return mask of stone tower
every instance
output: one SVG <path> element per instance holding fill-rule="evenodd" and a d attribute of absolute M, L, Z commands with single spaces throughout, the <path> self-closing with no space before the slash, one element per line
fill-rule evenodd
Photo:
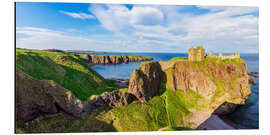
<path fill-rule="evenodd" d="M 188 54 L 188 60 L 191 61 L 200 61 L 204 60 L 205 54 L 205 49 L 201 46 L 197 46 L 199 47 L 195 48 L 192 46 L 193 47 L 189 49 Z"/>

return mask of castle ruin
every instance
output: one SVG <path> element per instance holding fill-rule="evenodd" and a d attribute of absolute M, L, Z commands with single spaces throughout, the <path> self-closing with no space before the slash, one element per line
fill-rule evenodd
<path fill-rule="evenodd" d="M 226 59 L 233 59 L 240 58 L 240 54 L 241 53 L 237 52 L 231 55 L 222 55 L 222 53 L 219 53 L 219 55 L 215 55 L 212 50 L 211 50 L 209 54 L 206 55 L 207 58 L 219 58 L 223 60 Z"/>
<path fill-rule="evenodd" d="M 222 55 L 222 53 L 218 54 L 220 55 L 215 55 L 212 50 L 211 50 L 209 54 L 205 54 L 205 49 L 201 46 L 197 46 L 197 48 L 194 48 L 192 45 L 192 49 L 191 47 L 188 51 L 188 60 L 191 61 L 201 61 L 205 59 L 206 58 L 219 58 L 223 60 L 226 59 L 233 59 L 240 58 L 240 53 L 238 52 L 234 53 L 236 54 L 228 55 Z"/>
<path fill-rule="evenodd" d="M 188 60 L 191 61 L 200 61 L 204 60 L 205 56 L 205 49 L 201 46 L 197 46 L 199 47 L 195 48 L 192 46 L 193 47 L 189 49 L 188 54 Z"/>

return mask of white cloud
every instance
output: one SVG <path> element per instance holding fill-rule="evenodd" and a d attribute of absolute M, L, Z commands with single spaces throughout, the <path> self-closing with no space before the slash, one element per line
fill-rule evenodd
<path fill-rule="evenodd" d="M 71 17 L 85 20 L 86 19 L 94 19 L 96 18 L 92 15 L 84 13 L 75 13 L 63 11 L 60 11 L 60 13 L 62 13 L 66 15 L 71 16 Z"/>
<path fill-rule="evenodd" d="M 144 25 L 148 26 L 157 25 L 161 23 L 162 23 L 163 19 L 164 19 L 163 14 L 161 11 L 156 8 L 145 6 L 135 6 L 130 10 L 126 7 L 122 5 L 108 5 L 104 6 L 100 5 L 93 5 L 89 7 L 89 11 L 93 13 L 97 18 L 103 26 L 104 28 L 109 30 L 111 31 L 118 32 L 126 28 L 134 28 L 135 25 Z"/>
<path fill-rule="evenodd" d="M 139 25 L 157 25 L 161 23 L 162 23 L 163 19 L 163 13 L 157 9 L 152 7 L 136 7 L 136 6 L 130 11 L 131 17 L 131 23 Z"/>
<path fill-rule="evenodd" d="M 107 5 L 106 7 L 99 5 L 92 5 L 89 9 L 97 18 L 105 29 L 107 29 L 111 31 L 119 31 L 124 28 L 128 26 L 129 24 L 129 12 L 128 8 L 125 7 L 120 5 Z"/>

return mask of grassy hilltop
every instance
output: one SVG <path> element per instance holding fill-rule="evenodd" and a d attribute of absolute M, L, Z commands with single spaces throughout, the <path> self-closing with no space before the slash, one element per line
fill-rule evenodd
<path fill-rule="evenodd" d="M 71 90 L 74 95 L 78 98 L 82 100 L 87 100 L 92 95 L 98 95 L 106 91 L 111 91 L 116 89 L 117 87 L 110 82 L 106 80 L 100 75 L 89 67 L 83 60 L 77 56 L 72 54 L 61 52 L 53 52 L 38 50 L 16 49 L 16 70 L 20 71 L 40 80 L 52 80 L 56 82 L 65 88 Z"/>

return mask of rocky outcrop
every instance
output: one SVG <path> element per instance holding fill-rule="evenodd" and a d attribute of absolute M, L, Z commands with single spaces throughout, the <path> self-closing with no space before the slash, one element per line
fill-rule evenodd
<path fill-rule="evenodd" d="M 250 76 L 257 78 L 259 78 L 259 72 L 252 72 L 248 73 Z"/>
<path fill-rule="evenodd" d="M 244 104 L 248 96 L 251 92 L 249 82 L 249 76 L 247 71 L 247 67 L 244 61 L 240 62 L 219 62 L 212 60 L 207 61 L 197 62 L 184 61 L 164 62 L 153 62 L 145 63 L 141 64 L 140 68 L 133 72 L 130 78 L 129 88 L 129 92 L 134 94 L 136 97 L 142 101 L 148 100 L 157 93 L 158 93 L 160 86 L 164 85 L 167 87 L 165 89 L 174 91 L 181 90 L 186 93 L 189 91 L 193 91 L 198 94 L 206 100 L 205 102 L 208 102 L 207 106 L 209 106 L 209 117 L 211 112 L 212 112 L 222 105 L 217 114 L 226 114 L 234 111 L 236 104 Z M 159 78 L 163 78 L 163 80 L 157 79 Z"/>
<path fill-rule="evenodd" d="M 32 78 L 27 75 L 20 72 L 16 72 L 16 107 L 15 105 L 16 111 L 16 121 L 20 121 L 23 122 L 31 120 L 45 113 L 50 114 L 57 113 L 57 107 L 51 96 L 47 94 L 45 89 L 43 86 L 42 82 L 36 80 Z"/>
<path fill-rule="evenodd" d="M 129 86 L 129 92 L 135 95 L 138 99 L 142 101 L 146 101 L 150 99 L 155 95 L 157 94 L 160 88 L 162 79 L 163 79 L 163 73 L 161 69 L 160 64 L 157 62 L 152 62 L 148 63 L 142 63 L 139 69 L 134 70 L 134 71 L 130 77 Z"/>
<path fill-rule="evenodd" d="M 80 54 L 81 59 L 82 58 L 86 61 L 92 64 L 116 64 L 132 62 L 143 61 L 150 61 L 154 59 L 150 58 L 146 58 L 139 56 L 129 56 L 113 55 L 92 55 L 84 54 Z"/>
<path fill-rule="evenodd" d="M 255 85 L 256 85 L 256 81 L 250 76 L 249 77 L 249 83 Z"/>
<path fill-rule="evenodd" d="M 112 107 L 117 106 L 121 106 L 126 105 L 138 99 L 133 95 L 129 93 L 125 92 L 121 92 L 117 90 L 110 92 L 106 92 L 87 101 L 82 101 L 78 99 L 68 90 L 53 81 L 49 80 L 38 80 L 31 77 L 30 76 L 16 70 L 16 121 L 21 122 L 27 122 L 35 119 L 41 116 L 45 115 L 49 115 L 56 114 L 60 112 L 76 117 L 82 117 L 82 118 L 92 111 L 98 107 L 103 106 L 110 106 Z"/>

